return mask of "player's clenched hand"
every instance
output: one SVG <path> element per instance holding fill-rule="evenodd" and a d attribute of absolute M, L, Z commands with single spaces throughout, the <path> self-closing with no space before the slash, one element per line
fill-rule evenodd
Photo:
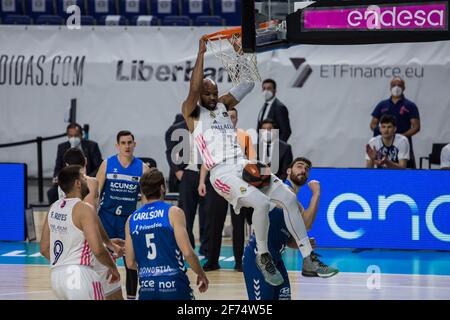
<path fill-rule="evenodd" d="M 201 197 L 204 197 L 206 194 L 206 185 L 204 183 L 200 183 L 198 187 L 198 192 Z"/>
<path fill-rule="evenodd" d="M 113 239 L 111 239 L 112 246 L 110 249 L 115 253 L 116 257 L 122 257 L 125 253 L 125 242 L 123 239 L 115 238 Z"/>
<path fill-rule="evenodd" d="M 107 278 L 108 279 L 109 279 L 108 283 L 110 284 L 119 282 L 120 280 L 120 275 L 118 269 L 115 267 L 113 268 L 108 269 Z"/>
<path fill-rule="evenodd" d="M 310 189 L 313 193 L 314 194 L 320 193 L 320 185 L 319 181 L 315 180 L 312 180 L 308 182 L 308 185 Z"/>
<path fill-rule="evenodd" d="M 206 35 L 204 35 L 200 38 L 199 43 L 199 53 L 205 53 L 207 51 L 206 44 Z"/>
<path fill-rule="evenodd" d="M 197 278 L 197 283 L 198 289 L 200 293 L 203 293 L 207 291 L 209 285 L 209 281 L 206 276 L 205 274 L 201 275 L 198 275 Z"/>

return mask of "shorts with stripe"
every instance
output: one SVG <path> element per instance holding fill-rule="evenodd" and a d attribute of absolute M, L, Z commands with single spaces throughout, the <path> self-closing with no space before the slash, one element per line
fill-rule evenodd
<path fill-rule="evenodd" d="M 229 164 L 225 163 L 215 166 L 210 172 L 210 181 L 216 192 L 229 202 L 233 207 L 236 213 L 239 214 L 241 206 L 239 199 L 247 197 L 253 192 L 261 192 L 267 195 L 279 184 L 282 184 L 282 181 L 272 174 L 271 177 L 271 182 L 269 186 L 259 189 L 245 182 L 242 178 L 243 169 L 250 161 L 243 159 L 236 164 Z M 271 210 L 277 205 L 273 202 L 269 210 Z"/>
<path fill-rule="evenodd" d="M 51 270 L 51 283 L 54 294 L 61 300 L 104 300 L 104 293 L 100 278 L 97 272 L 91 267 L 76 265 L 65 265 L 61 266 L 55 267 Z"/>
<path fill-rule="evenodd" d="M 94 265 L 94 270 L 99 274 L 103 288 L 105 297 L 114 293 L 117 291 L 121 290 L 121 283 L 120 281 L 115 283 L 109 283 L 107 276 L 108 272 L 108 268 L 102 264 L 98 261 L 96 261 Z M 117 260 L 116 259 L 112 254 L 111 257 L 115 262 Z"/>

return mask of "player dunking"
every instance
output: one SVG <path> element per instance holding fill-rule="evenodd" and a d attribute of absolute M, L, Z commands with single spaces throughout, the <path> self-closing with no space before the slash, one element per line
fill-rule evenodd
<path fill-rule="evenodd" d="M 194 298 L 186 272 L 184 257 L 192 269 L 197 275 L 197 282 L 200 292 L 205 292 L 208 287 L 208 280 L 191 245 L 186 228 L 185 213 L 179 208 L 163 201 L 166 189 L 163 175 L 159 170 L 153 168 L 142 176 L 140 184 L 143 206 L 128 218 L 126 228 L 126 261 L 129 268 L 138 270 L 140 286 L 139 300 L 190 300 Z"/>
<path fill-rule="evenodd" d="M 96 177 L 99 182 L 99 188 L 101 196 L 99 211 L 99 216 L 104 227 L 110 238 L 116 238 L 125 239 L 125 226 L 127 218 L 136 210 L 139 192 L 139 180 L 143 173 L 150 169 L 139 159 L 134 156 L 134 151 L 136 144 L 133 134 L 129 131 L 120 131 L 116 137 L 116 147 L 119 153 L 103 161 L 99 169 Z M 131 270 L 126 267 L 126 290 L 128 299 L 135 299 L 137 288 L 137 273 L 133 270 Z"/>
<path fill-rule="evenodd" d="M 51 282 L 53 291 L 59 299 L 80 300 L 104 300 L 104 295 L 100 277 L 92 267 L 96 259 L 108 268 L 108 272 L 111 276 L 110 282 L 120 282 L 120 276 L 116 266 L 103 244 L 98 227 L 97 215 L 93 207 L 81 200 L 89 193 L 85 176 L 82 172 L 82 166 L 67 166 L 61 170 L 58 176 L 58 184 L 67 197 L 55 202 L 51 207 L 44 223 L 40 245 L 40 253 L 51 262 Z"/>
<path fill-rule="evenodd" d="M 232 205 L 238 214 L 241 207 L 250 207 L 254 209 L 253 222 L 257 248 L 256 264 L 263 274 L 265 281 L 274 286 L 280 286 L 284 281 L 282 276 L 274 264 L 268 248 L 269 211 L 275 206 L 274 202 L 283 207 L 288 230 L 293 237 L 304 259 L 310 259 L 311 247 L 304 223 L 301 217 L 297 203 L 296 197 L 282 181 L 272 175 L 270 185 L 261 189 L 251 186 L 242 179 L 242 172 L 248 161 L 244 157 L 238 144 L 236 134 L 232 123 L 228 115 L 227 110 L 236 106 L 254 87 L 254 82 L 242 81 L 228 93 L 218 97 L 218 87 L 211 79 L 203 79 L 203 64 L 206 47 L 204 36 L 199 40 L 199 51 L 192 75 L 189 94 L 182 106 L 182 111 L 190 131 L 193 135 L 203 161 L 210 173 L 211 183 L 217 192 L 222 196 Z"/>
<path fill-rule="evenodd" d="M 106 301 L 107 300 L 123 300 L 121 282 L 111 283 L 107 280 L 108 268 L 97 261 L 94 264 L 94 270 L 100 275 Z M 107 234 L 100 219 L 97 217 L 99 230 L 102 239 L 107 249 L 109 249 L 114 262 L 116 258 L 123 256 L 124 246 L 124 240 L 118 238 L 110 239 Z M 70 148 L 63 154 L 63 161 L 66 166 L 73 165 L 79 165 L 83 167 L 82 171 L 84 175 L 86 172 L 86 168 L 87 160 L 82 151 L 77 148 Z M 89 190 L 89 194 L 83 199 L 84 202 L 90 204 L 95 210 L 97 213 L 98 199 L 98 183 L 97 178 L 86 176 L 86 179 Z M 67 196 L 58 185 L 58 191 L 59 199 L 65 198 Z M 115 256 L 112 255 L 113 252 Z"/>

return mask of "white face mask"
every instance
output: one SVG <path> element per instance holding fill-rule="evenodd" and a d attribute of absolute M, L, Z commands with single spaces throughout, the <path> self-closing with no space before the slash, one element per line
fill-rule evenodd
<path fill-rule="evenodd" d="M 403 91 L 403 89 L 399 86 L 395 86 L 391 88 L 391 92 L 392 96 L 396 97 L 400 97 L 402 95 Z"/>
<path fill-rule="evenodd" d="M 72 148 L 79 146 L 81 142 L 81 139 L 78 137 L 70 137 L 69 140 L 69 142 Z"/>
<path fill-rule="evenodd" d="M 268 90 L 264 90 L 263 93 L 263 94 L 265 101 L 268 101 L 273 98 L 273 94 L 272 92 Z"/>
<path fill-rule="evenodd" d="M 261 131 L 261 138 L 264 142 L 269 143 L 271 143 L 272 139 L 272 134 L 271 130 L 263 129 Z"/>

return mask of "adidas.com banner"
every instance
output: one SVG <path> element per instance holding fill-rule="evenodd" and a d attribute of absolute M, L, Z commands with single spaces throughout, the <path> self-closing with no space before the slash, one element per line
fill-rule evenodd
<path fill-rule="evenodd" d="M 137 145 L 135 155 L 154 158 L 167 176 L 168 168 L 165 153 L 164 134 L 180 111 L 182 102 L 186 98 L 198 48 L 198 41 L 201 35 L 213 32 L 218 28 L 193 28 L 171 27 L 162 28 L 138 27 L 125 29 L 121 27 L 101 27 L 70 30 L 51 27 L 11 27 L 0 27 L 0 144 L 30 139 L 39 136 L 50 136 L 65 131 L 64 117 L 73 97 L 77 99 L 77 122 L 90 125 L 90 139 L 98 142 L 104 158 L 114 153 L 115 137 L 119 130 L 130 130 L 135 134 Z M 292 133 L 288 141 L 292 146 L 294 156 L 303 155 L 312 159 L 314 166 L 341 167 L 362 167 L 365 163 L 365 145 L 372 136 L 369 126 L 372 111 L 379 101 L 389 97 L 389 81 L 395 76 L 402 76 L 406 82 L 406 96 L 418 105 L 422 122 L 422 129 L 413 139 L 416 158 L 430 154 L 432 142 L 450 142 L 450 96 L 446 87 L 450 80 L 450 42 L 361 45 L 357 46 L 336 46 L 302 45 L 258 55 L 259 67 L 262 78 L 270 77 L 277 81 L 277 97 L 288 107 Z M 252 92 L 238 105 L 239 115 L 238 127 L 255 130 L 259 112 L 264 103 L 261 86 L 259 82 Z M 30 175 L 36 175 L 36 145 L 29 145 L 12 148 L 0 149 L 0 162 L 28 162 Z M 225 70 L 213 56 L 206 54 L 204 74 L 217 82 L 221 94 L 233 87 Z M 56 147 L 62 140 L 44 142 L 44 174 L 48 177 L 52 175 L 56 154 Z"/>

